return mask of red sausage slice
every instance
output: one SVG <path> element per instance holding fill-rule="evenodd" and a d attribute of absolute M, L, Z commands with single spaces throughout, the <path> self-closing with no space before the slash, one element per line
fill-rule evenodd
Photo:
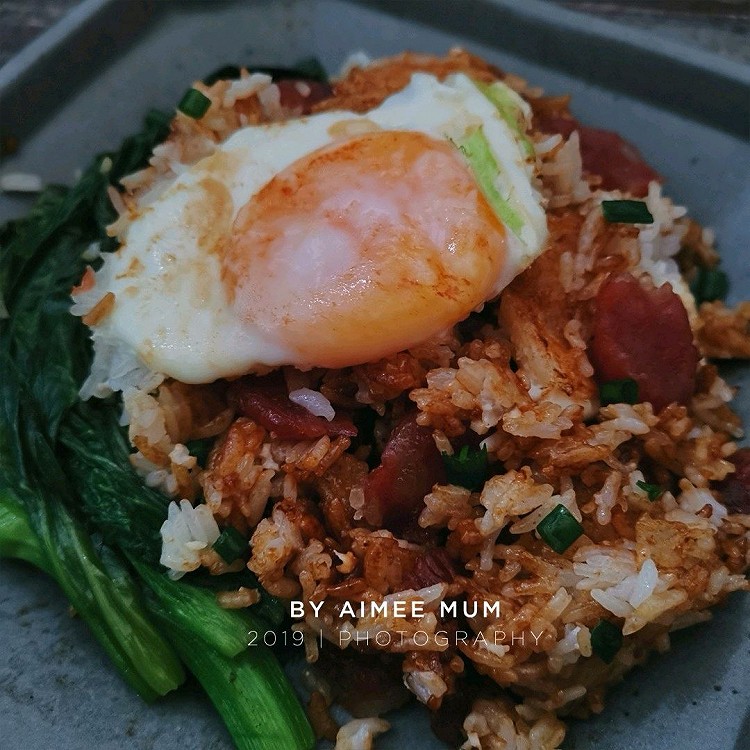
<path fill-rule="evenodd" d="M 301 406 L 289 400 L 287 391 L 282 379 L 275 375 L 263 377 L 250 376 L 236 381 L 230 385 L 230 400 L 241 414 L 252 419 L 282 439 L 299 440 L 317 438 L 325 436 L 354 436 L 358 433 L 351 420 L 338 414 L 330 421 L 314 415 Z"/>
<path fill-rule="evenodd" d="M 672 402 L 686 403 L 694 392 L 696 371 L 699 356 L 694 344 L 687 313 L 682 302 L 669 285 L 648 289 L 630 274 L 623 274 L 607 280 L 601 287 L 597 296 L 591 348 L 592 362 L 599 382 L 628 378 L 635 380 L 639 387 L 639 401 L 650 401 L 656 413 Z"/>
<path fill-rule="evenodd" d="M 452 583 L 456 574 L 454 565 L 445 548 L 439 547 L 431 549 L 416 559 L 413 570 L 403 578 L 404 587 L 417 590 L 428 587 L 438 583 Z"/>
<path fill-rule="evenodd" d="M 434 484 L 446 482 L 445 471 L 442 459 L 432 437 L 432 430 L 418 425 L 415 414 L 405 418 L 395 427 L 382 453 L 380 466 L 371 471 L 365 482 L 365 514 L 369 522 L 387 528 L 399 534 L 415 519 L 422 507 L 424 496 L 430 492 Z"/>

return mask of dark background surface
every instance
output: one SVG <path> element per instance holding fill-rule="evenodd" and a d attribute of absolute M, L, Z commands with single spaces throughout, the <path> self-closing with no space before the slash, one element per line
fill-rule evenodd
<path fill-rule="evenodd" d="M 591 13 L 640 28 L 647 28 L 667 38 L 685 42 L 726 56 L 736 60 L 750 63 L 750 0 L 560 0 L 557 4 Z M 10 57 L 74 7 L 82 0 L 0 0 L 0 65 L 4 64 Z M 160 0 L 175 2 L 180 0 Z"/>

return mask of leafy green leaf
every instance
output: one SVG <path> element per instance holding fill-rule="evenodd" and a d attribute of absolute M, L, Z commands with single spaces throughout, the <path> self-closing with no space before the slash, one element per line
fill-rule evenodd
<path fill-rule="evenodd" d="M 127 682 L 148 701 L 179 686 L 185 675 L 173 648 L 152 625 L 134 577 L 114 548 L 121 550 L 137 567 L 151 594 L 147 605 L 179 645 L 180 654 L 205 686 L 243 747 L 271 748 L 277 736 L 299 748 L 312 746 L 310 727 L 283 673 L 267 649 L 257 656 L 241 656 L 236 665 L 230 657 L 243 649 L 249 626 L 263 626 L 263 615 L 276 622 L 281 618 L 278 602 L 264 595 L 254 614 L 222 611 L 210 590 L 168 580 L 157 568 L 160 545 L 159 529 L 166 516 L 169 499 L 144 486 L 129 464 L 129 447 L 118 424 L 119 406 L 114 400 L 81 404 L 76 392 L 92 361 L 87 328 L 69 313 L 71 288 L 86 267 L 82 255 L 93 241 L 104 251 L 114 248 L 105 228 L 115 217 L 107 192 L 125 175 L 143 167 L 154 147 L 168 133 L 170 116 L 154 111 L 148 115 L 142 132 L 126 140 L 119 152 L 99 155 L 72 188 L 50 187 L 42 193 L 28 216 L 0 227 L 0 295 L 11 316 L 0 321 L 0 523 L 0 555 L 23 558 L 51 573 Z M 231 676 L 237 672 L 247 692 L 238 696 Z M 257 718 L 258 701 L 266 706 L 265 713 L 279 719 Z M 93 542 L 88 528 L 93 526 L 104 541 Z M 252 728 L 271 728 L 269 736 L 254 734 Z"/>
<path fill-rule="evenodd" d="M 145 486 L 129 464 L 128 458 L 129 450 L 119 427 L 116 413 L 111 406 L 81 403 L 69 414 L 61 430 L 60 438 L 66 466 L 78 491 L 78 499 L 87 516 L 102 533 L 108 542 L 116 544 L 128 552 L 153 564 L 158 563 L 161 547 L 160 527 L 166 518 L 169 499 L 162 494 Z"/>

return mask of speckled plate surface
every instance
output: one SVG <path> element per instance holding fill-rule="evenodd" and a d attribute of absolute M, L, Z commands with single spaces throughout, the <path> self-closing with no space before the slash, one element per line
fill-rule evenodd
<path fill-rule="evenodd" d="M 637 144 L 650 163 L 668 178 L 667 191 L 700 221 L 715 228 L 724 263 L 732 280 L 731 299 L 750 298 L 750 143 L 750 70 L 738 64 L 539 2 L 481 1 L 347 2 L 343 0 L 158 2 L 135 0 L 89 0 L 0 71 L 0 130 L 21 136 L 23 148 L 1 168 L 37 172 L 47 181 L 71 182 L 75 169 L 137 128 L 148 107 L 170 108 L 191 81 L 226 63 L 288 64 L 305 55 L 316 54 L 330 70 L 336 70 L 351 51 L 361 49 L 376 57 L 410 48 L 440 54 L 458 43 L 551 92 L 573 92 L 573 112 L 585 123 L 615 129 Z M 192 685 L 148 708 L 122 682 L 82 623 L 70 617 L 63 597 L 51 581 L 26 566 L 0 560 L 0 750 L 50 749 L 218 750 L 232 747 L 227 733 L 198 687 Z M 564 747 L 579 750 L 745 750 L 750 747 L 750 597 L 735 594 L 710 622 L 674 635 L 672 652 L 652 660 L 612 691 L 605 713 L 587 722 L 574 722 Z M 403 710 L 391 716 L 394 729 L 378 741 L 378 748 L 439 749 L 422 710 Z M 21 213 L 24 201 L 2 197 L 0 219 Z M 732 366 L 724 372 L 734 384 L 750 386 L 747 367 Z M 750 400 L 746 389 L 739 394 L 739 410 L 750 422 Z"/>

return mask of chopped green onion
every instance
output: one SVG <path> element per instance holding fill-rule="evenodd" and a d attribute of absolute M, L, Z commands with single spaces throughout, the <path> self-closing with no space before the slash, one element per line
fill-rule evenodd
<path fill-rule="evenodd" d="M 664 494 L 665 490 L 664 488 L 657 484 L 648 483 L 644 481 L 637 481 L 636 486 L 643 490 L 646 494 L 649 500 L 653 502 L 657 500 Z"/>
<path fill-rule="evenodd" d="M 459 142 L 458 146 L 466 158 L 482 191 L 490 205 L 500 219 L 514 234 L 518 235 L 523 228 L 524 223 L 521 217 L 501 195 L 496 185 L 496 181 L 500 172 L 500 168 L 493 154 L 489 143 L 480 126 Z"/>
<path fill-rule="evenodd" d="M 202 93 L 196 89 L 191 88 L 184 95 L 178 105 L 177 109 L 187 116 L 196 119 L 200 119 L 208 110 L 211 104 L 211 100 Z"/>
<path fill-rule="evenodd" d="M 233 526 L 228 526 L 222 531 L 213 548 L 222 558 L 228 564 L 233 562 L 241 556 L 247 547 L 247 541 Z"/>
<path fill-rule="evenodd" d="M 709 269 L 705 268 L 701 268 L 691 286 L 691 290 L 695 298 L 697 304 L 723 299 L 725 298 L 729 287 L 729 281 L 726 273 L 717 268 Z"/>
<path fill-rule="evenodd" d="M 622 379 L 609 381 L 599 384 L 599 390 L 600 402 L 602 406 L 619 403 L 632 404 L 638 403 L 639 389 L 637 382 L 629 377 Z"/>
<path fill-rule="evenodd" d="M 601 620 L 591 631 L 591 644 L 593 653 L 608 664 L 612 662 L 615 656 L 622 646 L 623 638 L 622 631 L 614 624 L 606 620 Z"/>
<path fill-rule="evenodd" d="M 603 214 L 606 220 L 611 223 L 648 224 L 652 224 L 654 220 L 645 202 L 633 200 L 610 200 L 608 201 L 602 201 L 601 205 Z"/>
<path fill-rule="evenodd" d="M 442 456 L 449 483 L 467 488 L 471 490 L 478 490 L 483 486 L 488 474 L 488 456 L 486 446 L 483 446 L 479 449 L 471 449 L 468 445 L 464 445 L 458 454 L 451 455 L 443 452 Z"/>
<path fill-rule="evenodd" d="M 525 104 L 518 94 L 500 81 L 489 84 L 474 82 L 483 94 L 495 107 L 501 117 L 512 131 L 523 150 L 525 155 L 533 157 L 535 152 L 533 144 L 526 135 L 526 122 L 522 108 Z"/>
<path fill-rule="evenodd" d="M 205 468 L 210 451 L 215 441 L 215 438 L 202 438 L 186 442 L 186 446 L 190 455 L 195 456 L 199 465 Z"/>
<path fill-rule="evenodd" d="M 584 532 L 581 525 L 564 505 L 558 504 L 552 511 L 539 522 L 536 530 L 544 541 L 558 554 L 565 552 Z"/>

